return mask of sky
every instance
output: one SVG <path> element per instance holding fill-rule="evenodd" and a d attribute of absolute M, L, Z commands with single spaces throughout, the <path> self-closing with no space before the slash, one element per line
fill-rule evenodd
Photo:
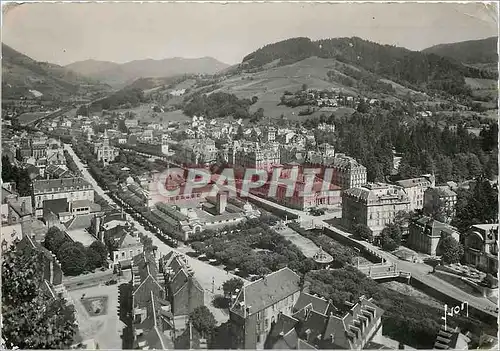
<path fill-rule="evenodd" d="M 393 3 L 317 4 L 297 3 L 189 3 L 26 3 L 3 11 L 2 26 L 2 41 L 13 48 L 39 61 L 45 61 L 63 65 L 82 60 L 91 59 L 121 63 L 141 59 L 160 59 L 174 57 L 192 58 L 210 56 L 229 64 L 239 63 L 245 55 L 267 44 L 286 39 L 300 36 L 315 39 L 356 36 L 379 43 L 401 46 L 414 50 L 420 50 L 433 45 L 496 36 L 498 32 L 498 11 L 495 5 L 479 3 L 460 4 L 454 3 Z"/>

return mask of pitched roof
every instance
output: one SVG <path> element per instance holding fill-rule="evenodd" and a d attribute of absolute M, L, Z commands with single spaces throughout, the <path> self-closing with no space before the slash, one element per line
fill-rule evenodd
<path fill-rule="evenodd" d="M 94 216 L 94 214 L 80 214 L 82 215 L 77 215 L 75 216 L 69 221 L 65 223 L 64 224 L 68 230 L 81 229 L 85 229 L 90 227 L 91 225 L 91 221 Z"/>
<path fill-rule="evenodd" d="M 83 178 L 79 177 L 74 177 L 72 178 L 51 179 L 47 180 L 37 180 L 33 182 L 33 189 L 35 194 L 40 193 L 46 193 L 68 191 L 80 190 L 87 189 L 92 189 L 92 185 L 87 181 Z"/>
<path fill-rule="evenodd" d="M 321 297 L 312 295 L 304 292 L 300 294 L 300 295 L 294 307 L 294 311 L 298 311 L 311 304 L 312 310 L 324 314 L 326 314 L 328 311 L 330 303 L 325 299 Z"/>
<path fill-rule="evenodd" d="M 241 293 L 243 296 L 245 307 L 248 311 L 249 315 L 256 313 L 282 300 L 300 290 L 300 277 L 289 268 L 285 267 L 243 287 Z"/>

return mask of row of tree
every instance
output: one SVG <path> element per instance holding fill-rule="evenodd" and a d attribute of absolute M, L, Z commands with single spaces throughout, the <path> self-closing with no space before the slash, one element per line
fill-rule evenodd
<path fill-rule="evenodd" d="M 89 247 L 85 247 L 82 243 L 71 240 L 66 233 L 55 227 L 50 227 L 43 243 L 44 247 L 56 255 L 61 265 L 64 275 L 74 276 L 93 271 L 98 268 L 107 266 L 108 252 L 104 244 L 99 241 L 94 241 Z"/>

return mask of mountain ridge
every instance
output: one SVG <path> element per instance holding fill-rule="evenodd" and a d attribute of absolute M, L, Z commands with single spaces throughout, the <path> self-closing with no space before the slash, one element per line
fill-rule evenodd
<path fill-rule="evenodd" d="M 50 98 L 63 98 L 78 96 L 82 97 L 84 96 L 91 97 L 96 94 L 108 91 L 112 88 L 107 85 L 81 75 L 66 68 L 55 64 L 37 61 L 24 54 L 22 54 L 6 44 L 2 43 L 2 98 L 6 99 L 23 97 L 32 97 L 32 91 L 37 91 Z"/>
<path fill-rule="evenodd" d="M 229 65 L 209 56 L 197 58 L 188 58 L 176 57 L 157 60 L 158 59 L 146 59 L 130 61 L 122 64 L 107 61 L 87 60 L 75 62 L 64 66 L 78 73 L 83 74 L 91 78 L 98 79 L 116 87 L 122 87 L 140 78 L 161 78 L 186 74 L 214 74 L 230 66 Z"/>
<path fill-rule="evenodd" d="M 473 64 L 498 63 L 498 55 L 497 51 L 498 37 L 496 36 L 486 38 L 475 40 L 470 40 L 451 43 L 437 44 L 421 51 L 425 53 L 430 53 L 449 58 L 467 64 Z"/>

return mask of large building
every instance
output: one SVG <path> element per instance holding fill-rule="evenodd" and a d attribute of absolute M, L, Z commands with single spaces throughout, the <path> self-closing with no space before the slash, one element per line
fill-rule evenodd
<path fill-rule="evenodd" d="M 422 177 L 409 179 L 400 180 L 395 182 L 395 184 L 402 187 L 405 191 L 410 199 L 410 205 L 409 210 L 411 211 L 423 209 L 424 203 L 424 194 L 427 189 L 435 186 L 435 180 L 434 176 L 430 175 L 423 175 Z"/>
<path fill-rule="evenodd" d="M 218 151 L 215 145 L 215 141 L 206 137 L 205 139 L 190 139 L 184 140 L 178 145 L 180 150 L 177 150 L 175 156 L 178 162 L 183 164 L 192 165 L 209 165 L 215 162 L 217 158 Z"/>
<path fill-rule="evenodd" d="M 110 145 L 107 130 L 105 130 L 102 142 L 94 144 L 94 153 L 96 154 L 98 162 L 103 162 L 104 166 L 107 166 L 111 162 L 115 160 L 119 153 L 118 149 Z"/>
<path fill-rule="evenodd" d="M 216 198 L 208 197 L 201 201 L 194 200 L 190 201 L 178 202 L 175 206 L 163 203 L 157 203 L 152 212 L 158 219 L 164 222 L 183 236 L 182 240 L 187 240 L 191 234 L 207 229 L 220 229 L 227 226 L 233 226 L 250 218 L 256 218 L 260 217 L 260 212 L 254 209 L 250 203 L 242 203 L 236 199 L 228 198 L 227 194 L 218 192 Z"/>
<path fill-rule="evenodd" d="M 263 169 L 269 171 L 271 170 L 273 166 L 279 165 L 281 161 L 279 144 L 274 142 L 270 142 L 262 145 L 257 142 L 256 143 L 233 147 L 232 150 L 234 157 L 234 161 L 229 163 L 235 164 L 234 165 L 252 169 Z"/>
<path fill-rule="evenodd" d="M 374 236 L 379 235 L 386 225 L 393 222 L 396 215 L 399 211 L 408 211 L 410 206 L 410 200 L 403 188 L 393 185 L 382 183 L 371 183 L 358 187 L 352 188 L 343 192 L 342 199 L 342 221 L 347 227 L 351 227 L 355 224 L 365 224 L 372 232 Z"/>
<path fill-rule="evenodd" d="M 286 267 L 278 271 L 270 274 L 261 279 L 244 286 L 238 294 L 234 302 L 230 308 L 230 323 L 235 336 L 236 348 L 253 349 L 264 349 L 264 344 L 273 324 L 277 321 L 280 314 L 291 314 L 293 309 L 299 297 L 301 289 L 300 284 L 300 277 L 287 267 Z"/>
<path fill-rule="evenodd" d="M 465 250 L 465 261 L 483 271 L 496 275 L 498 271 L 498 224 L 477 224 L 471 226 L 468 231 L 464 234 L 463 239 Z"/>
<path fill-rule="evenodd" d="M 67 178 L 44 180 L 37 180 L 33 181 L 33 191 L 35 215 L 40 219 L 43 215 L 43 203 L 47 200 L 61 199 L 66 198 L 69 203 L 78 200 L 88 200 L 93 203 L 94 199 L 94 190 L 91 184 L 84 179 L 79 177 L 72 178 Z"/>
<path fill-rule="evenodd" d="M 428 188 L 424 193 L 424 207 L 428 206 L 432 206 L 439 203 L 443 206 L 442 208 L 444 212 L 446 222 L 450 222 L 455 214 L 455 207 L 457 200 L 457 194 L 447 185 L 443 186 L 439 186 Z"/>
<path fill-rule="evenodd" d="M 302 292 L 291 314 L 280 314 L 267 339 L 267 348 L 282 350 L 287 349 L 296 349 L 300 350 L 313 349 L 353 349 L 360 350 L 366 347 L 373 338 L 380 335 L 382 331 L 381 317 L 384 311 L 375 305 L 371 300 L 362 296 L 355 302 L 345 301 L 342 307 L 333 306 L 332 302 L 318 296 Z"/>
<path fill-rule="evenodd" d="M 320 145 L 323 151 L 319 152 L 319 155 L 311 154 L 308 163 L 314 166 L 318 166 L 327 169 L 331 169 L 331 182 L 345 190 L 355 187 L 361 186 L 367 183 L 367 178 L 366 167 L 361 164 L 355 159 L 344 154 L 334 154 L 333 148 L 327 144 Z"/>
<path fill-rule="evenodd" d="M 331 183 L 325 182 L 312 173 L 308 173 L 307 168 L 302 171 L 299 167 L 295 184 L 293 194 L 289 195 L 286 179 L 292 178 L 292 168 L 286 168 L 281 170 L 280 181 L 276 182 L 271 181 L 259 188 L 253 190 L 252 193 L 259 196 L 272 198 L 275 201 L 285 206 L 296 209 L 303 210 L 319 207 L 324 208 L 331 207 L 335 207 L 341 204 L 341 188 Z M 276 192 L 270 195 L 270 189 L 276 188 Z"/>
<path fill-rule="evenodd" d="M 453 227 L 445 223 L 440 222 L 429 217 L 423 217 L 412 220 L 409 225 L 409 230 L 408 245 L 412 248 L 420 252 L 422 252 L 432 256 L 439 254 L 438 249 L 441 239 L 446 236 L 450 235 L 458 241 L 460 238 L 458 231 Z"/>

